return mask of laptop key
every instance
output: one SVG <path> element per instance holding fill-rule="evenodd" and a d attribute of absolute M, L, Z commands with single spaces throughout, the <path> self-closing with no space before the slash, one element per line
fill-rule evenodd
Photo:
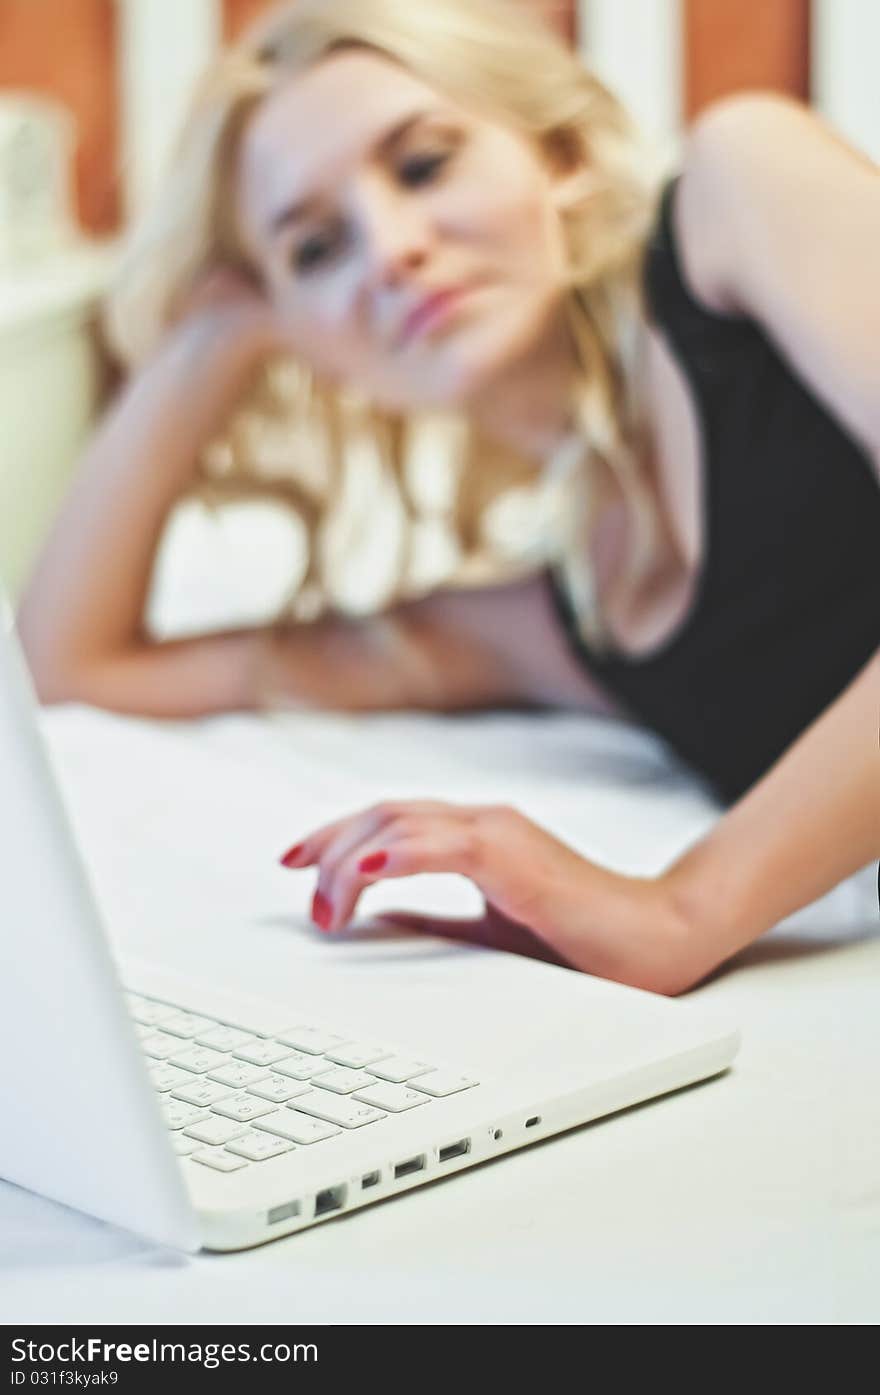
<path fill-rule="evenodd" d="M 327 1067 L 326 1062 L 323 1058 L 300 1053 L 294 1053 L 273 1064 L 274 1072 L 282 1074 L 296 1080 L 307 1080 Z"/>
<path fill-rule="evenodd" d="M 245 1158 L 237 1157 L 223 1149 L 218 1148 L 194 1153 L 190 1155 L 192 1160 L 222 1172 L 231 1172 L 247 1166 Z"/>
<path fill-rule="evenodd" d="M 479 1083 L 475 1080 L 457 1076 L 450 1071 L 436 1070 L 429 1074 L 418 1077 L 413 1083 L 413 1088 L 434 1097 L 440 1097 L 456 1093 L 475 1086 Z"/>
<path fill-rule="evenodd" d="M 267 1077 L 270 1073 L 266 1068 L 251 1066 L 246 1063 L 230 1060 L 227 1064 L 215 1071 L 210 1072 L 209 1079 L 236 1089 L 244 1089 Z"/>
<path fill-rule="evenodd" d="M 329 1050 L 324 1053 L 327 1059 L 342 1066 L 354 1069 L 362 1068 L 391 1055 L 385 1048 L 352 1041 L 348 1041 L 336 1048 Z"/>
<path fill-rule="evenodd" d="M 180 1038 L 160 1031 L 141 1041 L 141 1049 L 145 1055 L 153 1059 L 164 1060 L 180 1052 L 182 1044 Z"/>
<path fill-rule="evenodd" d="M 286 1110 L 279 1110 L 270 1116 L 261 1119 L 255 1122 L 255 1128 L 301 1145 L 306 1145 L 325 1140 L 341 1133 L 340 1129 L 320 1120 L 292 1112 L 292 1105 Z"/>
<path fill-rule="evenodd" d="M 289 1047 L 272 1040 L 258 1040 L 249 1045 L 242 1046 L 233 1052 L 235 1058 L 257 1066 L 269 1066 L 289 1055 L 290 1051 Z"/>
<path fill-rule="evenodd" d="M 404 1085 L 385 1082 L 375 1082 L 368 1087 L 357 1092 L 356 1099 L 381 1109 L 396 1113 L 401 1112 L 428 1102 L 428 1096 Z"/>
<path fill-rule="evenodd" d="M 175 1015 L 178 1010 L 172 1006 L 152 1001 L 135 994 L 126 994 L 130 1014 L 135 1022 L 148 1026 L 155 1026 L 163 1020 Z"/>
<path fill-rule="evenodd" d="M 163 1093 L 171 1090 L 175 1087 L 193 1081 L 193 1073 L 168 1063 L 160 1063 L 148 1069 L 150 1076 L 157 1091 Z"/>
<path fill-rule="evenodd" d="M 266 1133 L 261 1134 L 251 1131 L 234 1141 L 228 1144 L 228 1151 L 246 1158 L 251 1161 L 262 1161 L 293 1150 L 294 1146 L 291 1141 Z"/>
<path fill-rule="evenodd" d="M 179 1051 L 170 1057 L 171 1064 L 183 1067 L 191 1072 L 200 1074 L 215 1070 L 227 1063 L 229 1059 L 228 1055 L 208 1047 L 191 1046 L 187 1048 L 183 1042 L 179 1042 Z"/>
<path fill-rule="evenodd" d="M 200 1144 L 222 1145 L 249 1132 L 245 1125 L 212 1114 L 199 1122 L 187 1128 L 184 1132 L 187 1136 L 195 1140 Z"/>
<path fill-rule="evenodd" d="M 175 1152 L 181 1156 L 186 1156 L 203 1147 L 201 1142 L 182 1133 L 174 1133 L 172 1136 L 172 1144 Z"/>
<path fill-rule="evenodd" d="M 381 1111 L 371 1106 L 340 1096 L 319 1090 L 313 1090 L 309 1094 L 300 1097 L 288 1107 L 316 1117 L 347 1129 L 357 1128 L 386 1117 Z"/>
<path fill-rule="evenodd" d="M 248 1093 L 277 1104 L 282 1104 L 295 1097 L 309 1091 L 309 1085 L 303 1082 L 299 1082 L 283 1076 L 275 1075 L 269 1075 L 264 1079 L 248 1087 Z"/>
<path fill-rule="evenodd" d="M 375 1083 L 375 1077 L 363 1071 L 357 1071 L 344 1068 L 337 1068 L 320 1072 L 312 1078 L 312 1084 L 339 1094 L 350 1094 L 369 1085 Z"/>
<path fill-rule="evenodd" d="M 254 1035 L 237 1028 L 224 1026 L 216 1026 L 208 1031 L 200 1034 L 195 1038 L 196 1044 L 211 1047 L 222 1052 L 231 1052 L 237 1048 L 255 1040 Z"/>
<path fill-rule="evenodd" d="M 172 1130 L 182 1129 L 193 1124 L 207 1116 L 204 1109 L 167 1097 L 160 1101 L 164 1117 L 168 1128 Z"/>
<path fill-rule="evenodd" d="M 216 1103 L 212 1108 L 213 1112 L 240 1122 L 248 1122 L 269 1113 L 275 1112 L 275 1105 L 261 1100 L 252 1095 L 240 1092 Z"/>
<path fill-rule="evenodd" d="M 385 1080 L 395 1083 L 402 1083 L 421 1074 L 434 1070 L 432 1066 L 426 1063 L 399 1056 L 390 1056 L 375 1064 L 371 1069 L 371 1074 Z"/>
<path fill-rule="evenodd" d="M 192 1084 L 180 1086 L 172 1091 L 172 1098 L 191 1104 L 208 1107 L 216 1103 L 221 1099 L 229 1097 L 233 1090 L 227 1085 L 219 1084 L 203 1078 L 197 1078 Z"/>
<path fill-rule="evenodd" d="M 219 1025 L 211 1019 L 184 1011 L 179 1011 L 163 1020 L 161 1029 L 182 1038 L 194 1038 L 199 1034 L 210 1030 Z"/>
<path fill-rule="evenodd" d="M 333 1048 L 343 1044 L 344 1038 L 340 1036 L 318 1028 L 303 1025 L 298 1026 L 277 1034 L 277 1040 L 289 1046 L 310 1054 L 319 1055 Z"/>

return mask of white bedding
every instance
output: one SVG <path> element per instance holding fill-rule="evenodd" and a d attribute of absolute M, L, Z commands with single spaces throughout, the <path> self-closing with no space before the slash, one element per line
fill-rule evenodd
<path fill-rule="evenodd" d="M 396 714 L 359 717 L 306 713 L 209 718 L 198 722 L 152 723 L 73 707 L 46 711 L 43 725 L 83 837 L 95 840 L 95 870 L 107 895 L 121 894 L 120 920 L 130 920 L 127 871 L 118 887 L 118 873 L 145 845 L 160 847 L 170 861 L 209 857 L 216 875 L 240 886 L 243 863 L 250 879 L 267 875 L 278 889 L 275 855 L 319 823 L 386 797 L 431 797 L 462 802 L 509 802 L 592 858 L 624 871 L 647 873 L 659 870 L 710 826 L 721 812 L 701 784 L 675 760 L 661 740 L 625 722 L 573 714 L 542 716 L 500 713 L 465 717 Z M 773 932 L 845 936 L 856 926 L 877 921 L 876 876 L 868 869 Z M 406 883 L 406 899 L 421 906 L 478 904 L 479 898 L 457 878 L 423 877 Z M 307 905 L 303 878 L 281 877 L 284 907 Z M 400 905 L 403 885 L 373 889 L 362 903 L 369 911 L 392 900 Z"/>

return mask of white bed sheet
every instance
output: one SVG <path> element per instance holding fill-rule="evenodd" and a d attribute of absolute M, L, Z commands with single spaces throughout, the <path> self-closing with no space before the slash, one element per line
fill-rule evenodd
<path fill-rule="evenodd" d="M 880 1316 L 880 962 L 875 869 L 868 870 L 780 927 L 695 992 L 741 1022 L 745 1039 L 734 1069 L 724 1077 L 258 1250 L 231 1256 L 177 1257 L 7 1184 L 0 1184 L 0 1311 L 5 1322 L 564 1322 L 799 1323 L 876 1322 Z M 118 948 L 257 993 L 283 972 L 291 935 L 319 958 L 404 953 L 403 941 L 327 944 L 306 922 L 313 877 L 279 869 L 276 856 L 316 823 L 390 795 L 513 803 L 587 854 L 627 871 L 656 871 L 718 817 L 707 795 L 652 736 L 625 724 L 573 715 L 468 717 L 279 715 L 157 724 L 72 707 L 47 711 L 43 722 L 113 940 Z M 362 901 L 365 914 L 391 904 L 468 913 L 479 899 L 459 877 L 425 877 L 374 888 Z M 405 952 L 423 954 L 429 975 L 432 941 L 406 942 Z"/>

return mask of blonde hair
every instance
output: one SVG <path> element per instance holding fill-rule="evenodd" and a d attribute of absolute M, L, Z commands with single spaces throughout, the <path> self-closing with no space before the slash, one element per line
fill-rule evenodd
<path fill-rule="evenodd" d="M 568 253 L 567 305 L 582 372 L 574 408 L 585 451 L 557 460 L 559 536 L 547 546 L 555 549 L 583 635 L 601 643 L 603 629 L 588 546 L 603 467 L 619 479 L 637 525 L 628 571 L 636 579 L 653 551 L 653 516 L 638 464 L 639 406 L 634 387 L 633 330 L 642 311 L 639 270 L 656 200 L 656 179 L 638 135 L 620 102 L 520 0 L 296 0 L 274 9 L 213 65 L 200 85 L 159 197 L 136 229 L 104 317 L 111 345 L 133 367 L 153 349 L 190 285 L 213 263 L 242 263 L 229 178 L 241 132 L 258 103 L 278 85 L 338 47 L 365 46 L 384 53 L 465 106 L 477 104 L 529 136 L 548 158 L 584 168 L 582 191 L 561 214 Z M 344 491 L 346 463 L 371 457 L 385 480 L 391 479 L 408 524 L 416 520 L 412 464 L 429 439 L 441 442 L 456 476 L 450 519 L 465 558 L 446 582 L 461 584 L 533 567 L 535 554 L 502 556 L 487 539 L 483 522 L 492 503 L 512 485 L 534 485 L 540 468 L 485 441 L 463 422 L 430 414 L 396 417 L 347 392 L 319 383 L 303 363 L 272 362 L 201 461 L 200 491 L 218 500 L 236 493 L 270 493 L 297 509 L 309 535 L 309 571 L 292 604 L 301 614 L 314 613 L 333 599 L 332 517 Z M 403 527 L 393 594 L 409 594 L 413 527 Z"/>

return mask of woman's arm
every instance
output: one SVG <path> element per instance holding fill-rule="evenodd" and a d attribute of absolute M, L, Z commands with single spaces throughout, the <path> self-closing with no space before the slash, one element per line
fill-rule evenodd
<path fill-rule="evenodd" d="M 156 354 L 124 389 L 96 433 L 33 574 L 19 611 L 19 628 L 39 694 L 44 701 L 80 700 L 122 709 L 172 715 L 237 705 L 244 699 L 253 637 L 232 635 L 164 645 L 152 644 L 143 628 L 143 614 L 155 551 L 169 511 L 190 483 L 200 449 L 213 434 L 267 352 L 268 334 L 257 312 L 245 306 L 213 306 L 188 317 L 169 332 Z"/>
<path fill-rule="evenodd" d="M 268 640 L 258 667 L 264 701 L 365 711 L 398 708 L 450 712 L 502 707 L 555 707 L 612 716 L 618 709 L 573 656 L 560 630 L 541 575 L 476 588 L 439 590 L 417 600 L 403 602 L 376 616 L 353 619 L 338 617 L 278 632 Z"/>
<path fill-rule="evenodd" d="M 873 859 L 880 859 L 880 652 L 844 692 L 704 838 L 666 872 L 660 883 L 691 931 L 686 978 L 693 980 L 788 916 L 823 895 Z"/>
<path fill-rule="evenodd" d="M 486 898 L 486 914 L 468 922 L 395 913 L 395 923 L 551 959 L 588 972 L 663 994 L 680 994 L 783 918 L 820 896 L 880 853 L 880 653 L 829 709 L 802 735 L 769 772 L 704 838 L 657 878 L 639 878 L 613 873 L 588 861 L 514 810 L 407 801 L 386 803 L 309 834 L 282 859 L 289 868 L 317 865 L 319 874 L 312 916 L 324 931 L 337 931 L 350 920 L 362 890 L 381 879 L 423 872 L 457 872 L 473 879 Z"/>
<path fill-rule="evenodd" d="M 80 701 L 120 711 L 163 717 L 186 717 L 218 711 L 255 708 L 269 699 L 310 707 L 362 710 L 401 708 L 457 710 L 510 703 L 557 703 L 602 707 L 602 701 L 559 642 L 551 643 L 556 630 L 540 578 L 482 590 L 440 593 L 399 606 L 390 615 L 358 622 L 331 618 L 312 624 L 252 629 L 156 643 L 145 631 L 143 617 L 155 552 L 170 510 L 190 483 L 199 451 L 218 429 L 262 360 L 279 346 L 265 309 L 249 291 L 231 303 L 227 300 L 203 306 L 172 329 L 153 358 L 125 388 L 96 433 L 29 584 L 19 612 L 19 629 L 40 697 L 45 702 Z M 541 635 L 554 653 L 535 653 Z"/>

